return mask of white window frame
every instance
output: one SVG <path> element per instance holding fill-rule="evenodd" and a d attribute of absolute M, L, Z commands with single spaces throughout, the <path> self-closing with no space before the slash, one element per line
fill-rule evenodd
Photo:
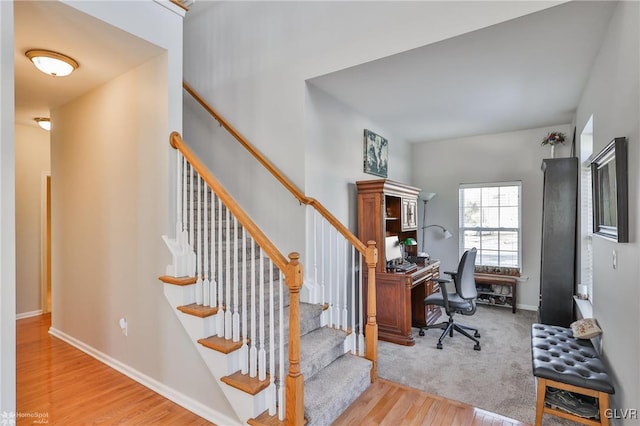
<path fill-rule="evenodd" d="M 522 270 L 522 181 L 506 181 L 503 182 L 469 183 L 459 185 L 459 255 L 461 256 L 465 249 L 464 236 L 464 232 L 469 230 L 504 231 L 517 232 L 518 236 L 517 263 L 517 269 Z M 518 222 L 519 226 L 516 228 L 503 228 L 499 227 L 495 228 L 481 227 L 463 227 L 464 203 L 462 194 L 464 189 L 475 188 L 508 187 L 506 186 L 517 186 L 519 191 L 518 210 Z M 481 246 L 476 248 L 481 251 Z M 514 267 L 506 265 L 502 267 Z"/>

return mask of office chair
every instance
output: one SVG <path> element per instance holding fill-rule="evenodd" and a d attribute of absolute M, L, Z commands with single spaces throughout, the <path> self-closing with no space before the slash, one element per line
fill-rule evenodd
<path fill-rule="evenodd" d="M 453 318 L 455 312 L 464 315 L 473 315 L 476 310 L 475 300 L 477 296 L 474 274 L 475 268 L 476 249 L 472 248 L 464 253 L 459 263 L 457 272 L 444 272 L 452 277 L 455 284 L 456 291 L 451 293 L 447 293 L 446 284 L 452 281 L 448 279 L 437 279 L 440 291 L 427 296 L 424 300 L 424 305 L 433 305 L 444 307 L 445 311 L 449 318 L 448 321 L 420 328 L 419 335 L 424 337 L 424 329 L 439 328 L 443 330 L 436 347 L 442 350 L 442 342 L 448 333 L 452 337 L 455 330 L 475 342 L 474 350 L 481 350 L 480 342 L 476 338 L 480 337 L 478 330 L 455 322 Z M 466 330 L 474 331 L 474 336 L 472 336 Z"/>

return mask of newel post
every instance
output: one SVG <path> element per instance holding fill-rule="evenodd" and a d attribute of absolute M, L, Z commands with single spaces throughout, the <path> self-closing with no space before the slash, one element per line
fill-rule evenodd
<path fill-rule="evenodd" d="M 285 424 L 290 425 L 300 426 L 304 425 L 304 378 L 300 370 L 300 291 L 303 281 L 303 269 L 299 261 L 300 254 L 294 252 L 289 254 L 289 259 L 288 270 L 286 276 L 286 282 L 290 292 L 289 345 L 289 371 L 286 381 L 286 415 Z"/>
<path fill-rule="evenodd" d="M 376 267 L 378 259 L 378 254 L 375 241 L 368 241 L 366 252 L 366 262 L 368 270 L 367 301 L 367 321 L 365 330 L 366 340 L 366 352 L 365 357 L 372 362 L 371 377 L 371 383 L 377 379 L 378 357 L 378 327 L 376 319 Z"/>

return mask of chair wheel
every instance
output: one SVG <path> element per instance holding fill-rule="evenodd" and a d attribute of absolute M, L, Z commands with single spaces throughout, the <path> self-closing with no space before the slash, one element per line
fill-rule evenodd
<path fill-rule="evenodd" d="M 436 345 L 437 349 L 443 349 L 443 345 L 440 343 L 439 343 Z"/>
<path fill-rule="evenodd" d="M 477 343 L 474 347 L 474 350 L 479 351 L 481 350 L 481 348 L 480 344 Z"/>
<path fill-rule="evenodd" d="M 420 335 L 418 336 L 425 336 L 425 334 L 424 330 L 420 329 L 418 334 Z"/>
<path fill-rule="evenodd" d="M 477 330 L 474 334 L 474 337 L 479 338 L 482 336 L 480 334 Z"/>

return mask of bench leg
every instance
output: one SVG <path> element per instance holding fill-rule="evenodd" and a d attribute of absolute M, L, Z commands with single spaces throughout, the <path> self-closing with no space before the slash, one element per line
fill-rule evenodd
<path fill-rule="evenodd" d="M 609 426 L 609 418 L 606 416 L 609 412 L 609 394 L 607 393 L 599 392 L 598 396 L 599 406 L 600 417 L 600 421 L 603 426 Z"/>
<path fill-rule="evenodd" d="M 541 378 L 537 378 L 537 390 L 536 411 L 535 426 L 541 426 L 544 412 L 544 407 L 546 392 L 546 379 Z"/>

